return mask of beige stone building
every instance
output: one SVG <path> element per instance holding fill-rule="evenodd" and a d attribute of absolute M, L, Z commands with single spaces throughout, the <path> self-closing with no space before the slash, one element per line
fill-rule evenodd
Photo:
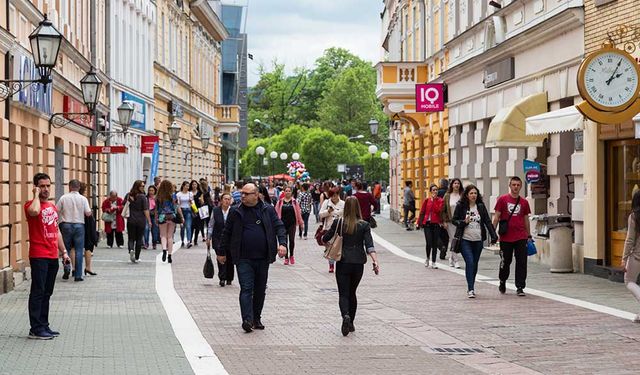
<path fill-rule="evenodd" d="M 79 82 L 93 64 L 103 81 L 108 81 L 104 75 L 106 61 L 104 39 L 95 38 L 95 48 L 91 48 L 92 35 L 104 35 L 104 1 L 96 0 L 90 8 L 89 2 L 43 1 L 4 1 L 0 3 L 0 70 L 3 80 L 33 79 L 36 73 L 28 37 L 47 13 L 49 19 L 64 37 L 53 76 L 53 81 L 46 89 L 29 87 L 10 98 L 0 103 L 0 293 L 12 290 L 14 283 L 22 283 L 25 268 L 28 267 L 28 230 L 23 212 L 23 204 L 32 198 L 32 176 L 39 171 L 51 175 L 53 190 L 51 199 L 55 199 L 67 191 L 66 182 L 74 178 L 89 183 L 94 182 L 90 194 L 105 195 L 107 188 L 106 159 L 99 156 L 96 166 L 95 180 L 92 180 L 91 165 L 86 151 L 93 129 L 90 121 L 61 128 L 49 127 L 49 119 L 53 113 L 62 112 L 84 111 Z M 103 89 L 98 111 L 102 113 L 109 112 Z M 97 22 L 91 22 L 93 8 Z"/>

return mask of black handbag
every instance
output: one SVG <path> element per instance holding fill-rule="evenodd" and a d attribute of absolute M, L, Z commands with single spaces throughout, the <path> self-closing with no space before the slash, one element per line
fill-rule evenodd
<path fill-rule="evenodd" d="M 377 222 L 373 216 L 371 216 L 369 220 L 369 222 L 371 229 L 375 229 L 377 226 Z"/>
<path fill-rule="evenodd" d="M 499 221 L 498 232 L 499 235 L 503 235 L 507 233 L 508 231 L 508 224 L 510 220 L 514 213 L 514 212 L 518 205 L 520 201 L 520 196 L 519 196 L 516 202 L 516 203 L 510 213 L 508 219 Z"/>
<path fill-rule="evenodd" d="M 457 227 L 453 238 L 451 244 L 451 249 L 450 249 L 453 253 L 457 253 L 457 254 L 461 253 L 461 248 L 462 238 L 464 230 L 464 227 Z"/>
<path fill-rule="evenodd" d="M 214 267 L 212 259 L 210 250 L 208 248 L 207 251 L 207 255 L 204 266 L 203 267 L 203 273 L 204 277 L 208 279 L 212 279 L 214 276 Z"/>

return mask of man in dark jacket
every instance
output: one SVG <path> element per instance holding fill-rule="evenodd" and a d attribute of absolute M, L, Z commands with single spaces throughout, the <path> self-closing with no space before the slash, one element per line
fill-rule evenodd
<path fill-rule="evenodd" d="M 240 294 L 240 304 L 242 319 L 242 327 L 246 332 L 250 332 L 254 329 L 265 329 L 261 321 L 261 314 L 264 304 L 269 265 L 274 262 L 277 254 L 282 258 L 287 252 L 287 239 L 284 224 L 278 217 L 273 207 L 265 204 L 258 198 L 258 189 L 255 184 L 250 183 L 243 186 L 241 190 L 241 204 L 228 216 L 225 226 L 217 259 L 222 263 L 227 262 L 225 257 L 228 253 L 235 264 L 241 289 Z"/>

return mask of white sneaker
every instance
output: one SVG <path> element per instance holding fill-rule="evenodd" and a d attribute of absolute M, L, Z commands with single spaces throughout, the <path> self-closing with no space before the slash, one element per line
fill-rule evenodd
<path fill-rule="evenodd" d="M 427 260 L 429 259 L 425 260 L 424 266 L 428 268 L 430 264 L 429 265 L 429 260 Z"/>
<path fill-rule="evenodd" d="M 449 258 L 449 267 L 454 267 L 454 262 L 453 258 Z M 456 261 L 455 263 L 457 263 Z"/>
<path fill-rule="evenodd" d="M 129 251 L 130 259 L 130 260 L 132 263 L 136 263 L 135 254 L 135 252 L 133 251 Z"/>
<path fill-rule="evenodd" d="M 434 269 L 438 269 L 438 267 L 434 261 L 431 265 L 431 268 Z"/>
<path fill-rule="evenodd" d="M 637 314 L 633 320 L 634 323 L 640 323 L 640 314 L 638 314 L 638 316 Z"/>
<path fill-rule="evenodd" d="M 461 268 L 459 263 L 457 260 L 455 263 L 455 267 L 456 269 L 460 269 Z"/>
<path fill-rule="evenodd" d="M 470 290 L 472 291 L 468 291 L 468 298 L 475 298 L 475 294 L 474 290 Z"/>

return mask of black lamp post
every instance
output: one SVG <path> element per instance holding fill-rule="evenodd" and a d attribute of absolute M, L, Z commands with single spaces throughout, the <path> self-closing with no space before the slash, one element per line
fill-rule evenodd
<path fill-rule="evenodd" d="M 52 126 L 56 128 L 60 128 L 72 124 L 83 126 L 77 121 L 84 122 L 89 122 L 96 112 L 96 108 L 99 102 L 100 89 L 102 85 L 102 82 L 97 75 L 95 69 L 92 67 L 88 73 L 81 79 L 80 84 L 84 103 L 87 108 L 87 112 L 64 112 L 54 113 L 49 120 L 49 132 Z"/>
<path fill-rule="evenodd" d="M 51 76 L 52 70 L 55 67 L 62 39 L 62 35 L 59 32 L 48 19 L 46 13 L 43 20 L 38 26 L 29 36 L 30 43 L 35 66 L 38 70 L 40 78 L 35 80 L 0 80 L 0 101 L 4 101 L 34 83 L 39 83 L 45 86 L 52 82 Z"/>

